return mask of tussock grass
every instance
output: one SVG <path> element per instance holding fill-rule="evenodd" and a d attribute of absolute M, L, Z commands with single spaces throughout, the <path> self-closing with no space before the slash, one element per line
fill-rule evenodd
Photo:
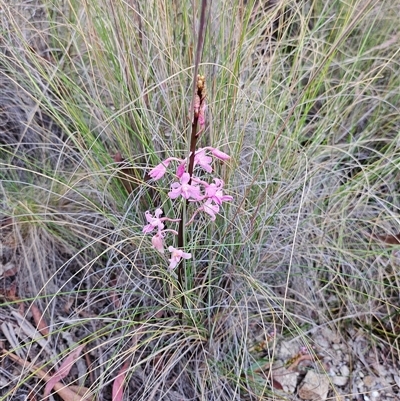
<path fill-rule="evenodd" d="M 144 180 L 146 170 L 167 156 L 180 156 L 188 147 L 189 116 L 197 8 L 188 1 L 169 3 L 150 2 L 42 1 L 27 6 L 3 1 L 0 65 L 1 94 L 0 153 L 2 240 L 2 264 L 17 265 L 16 277 L 3 278 L 2 319 L 24 301 L 20 312 L 31 320 L 30 305 L 35 301 L 51 329 L 46 352 L 33 341 L 21 342 L 19 353 L 37 365 L 52 367 L 77 343 L 85 343 L 89 368 L 74 371 L 76 382 L 91 389 L 99 400 L 110 400 L 112 383 L 125 361 L 129 365 L 125 399 L 182 399 L 237 400 L 274 398 L 269 381 L 255 373 L 252 345 L 276 329 L 277 335 L 264 360 L 273 360 L 275 341 L 297 339 L 311 348 L 312 334 L 325 325 L 336 328 L 345 337 L 356 328 L 396 360 L 398 356 L 398 246 L 376 240 L 376 236 L 399 233 L 398 207 L 399 60 L 398 3 L 367 0 L 340 2 L 279 1 L 264 10 L 258 2 L 220 1 L 211 5 L 200 71 L 208 78 L 208 127 L 200 143 L 219 147 L 232 155 L 232 161 L 219 171 L 234 199 L 214 225 L 200 217 L 190 229 L 194 284 L 186 293 L 186 310 L 181 310 L 176 276 L 167 271 L 167 260 L 155 254 L 148 237 L 143 236 L 144 211 L 167 203 L 166 189 Z M 0 399 L 16 399 L 31 390 L 41 394 L 43 384 L 24 369 L 11 378 Z M 14 282 L 18 301 L 8 295 Z M 124 161 L 113 159 L 119 151 Z M 185 316 L 182 325 L 176 317 Z"/>

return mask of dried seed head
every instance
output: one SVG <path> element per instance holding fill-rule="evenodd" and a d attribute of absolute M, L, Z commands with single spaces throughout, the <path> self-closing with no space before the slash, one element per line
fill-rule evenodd
<path fill-rule="evenodd" d="M 201 99 L 205 98 L 206 94 L 206 89 L 205 76 L 203 75 L 197 75 L 197 92 Z"/>

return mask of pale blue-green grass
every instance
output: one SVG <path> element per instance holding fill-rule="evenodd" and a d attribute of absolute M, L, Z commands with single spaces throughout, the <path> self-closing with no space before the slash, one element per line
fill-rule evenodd
<path fill-rule="evenodd" d="M 396 33 L 398 2 L 355 0 L 347 2 L 282 2 L 266 11 L 252 3 L 221 1 L 211 4 L 200 72 L 207 76 L 208 96 L 207 128 L 199 144 L 219 147 L 233 157 L 226 165 L 216 165 L 216 173 L 225 179 L 227 192 L 235 197 L 213 224 L 202 215 L 187 230 L 187 241 L 194 258 L 188 265 L 192 282 L 185 293 L 186 310 L 182 311 L 176 276 L 167 271 L 168 260 L 151 249 L 150 236 L 143 235 L 144 211 L 163 204 L 167 214 L 175 211 L 167 196 L 169 181 L 145 182 L 145 172 L 167 156 L 183 157 L 188 147 L 190 97 L 199 6 L 185 0 L 174 5 L 167 2 L 45 2 L 40 11 L 3 3 L 3 39 L 1 44 L 2 122 L 0 134 L 1 214 L 14 220 L 3 232 L 2 263 L 18 264 L 18 297 L 25 301 L 27 318 L 32 300 L 36 301 L 51 329 L 48 348 L 53 352 L 49 368 L 77 342 L 85 342 L 91 365 L 86 378 L 76 369 L 66 383 L 76 380 L 96 394 L 99 400 L 109 400 L 112 382 L 125 361 L 130 362 L 125 399 L 253 399 L 274 397 L 270 383 L 251 370 L 258 357 L 251 352 L 252 343 L 276 329 L 278 339 L 298 339 L 311 348 L 313 333 L 324 324 L 339 329 L 345 338 L 348 326 L 365 329 L 372 343 L 386 345 L 395 359 L 399 349 L 396 334 L 399 310 L 397 305 L 398 265 L 396 246 L 379 243 L 373 235 L 398 234 L 398 161 L 399 103 L 398 52 L 400 39 Z M 42 395 L 42 384 L 22 369 L 0 399 L 10 399 L 15 388 L 21 393 L 27 385 Z M 29 361 L 41 350 L 31 340 L 18 346 Z M 5 314 L 18 306 L 5 296 L 0 307 Z M 40 354 L 34 364 L 44 367 L 49 358 Z M 130 169 L 113 161 L 119 151 Z M 265 356 L 265 363 L 274 358 L 274 342 Z M 128 194 L 121 178 L 129 179 L 134 189 Z"/>

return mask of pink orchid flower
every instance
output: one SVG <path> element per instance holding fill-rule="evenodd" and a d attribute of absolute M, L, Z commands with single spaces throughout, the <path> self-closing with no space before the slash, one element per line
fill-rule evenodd
<path fill-rule="evenodd" d="M 207 199 L 206 201 L 200 209 L 204 211 L 206 213 L 210 215 L 210 219 L 211 221 L 215 221 L 216 217 L 216 214 L 218 214 L 220 207 L 218 204 L 214 203 L 213 203 L 212 199 Z"/>
<path fill-rule="evenodd" d="M 161 179 L 165 174 L 166 172 L 166 168 L 168 167 L 169 163 L 170 162 L 164 161 L 163 162 L 154 167 L 149 173 L 149 175 L 152 179 L 157 180 Z"/>
<path fill-rule="evenodd" d="M 142 232 L 145 233 L 149 233 L 155 229 L 156 227 L 159 231 L 163 230 L 164 226 L 163 222 L 166 221 L 177 222 L 181 220 L 179 219 L 171 219 L 167 217 L 160 217 L 163 213 L 163 211 L 159 208 L 155 210 L 154 217 L 153 216 L 150 212 L 151 211 L 146 211 L 145 214 L 146 219 L 149 224 L 145 225 L 143 228 Z"/>
<path fill-rule="evenodd" d="M 167 218 L 160 218 L 160 217 L 163 213 L 163 211 L 159 208 L 155 210 L 154 217 L 153 216 L 150 212 L 151 211 L 146 211 L 145 214 L 146 219 L 149 224 L 145 225 L 143 229 L 143 233 L 148 233 L 152 231 L 156 228 L 161 231 L 164 227 L 164 225 L 162 222 Z"/>
<path fill-rule="evenodd" d="M 190 259 L 191 257 L 191 253 L 187 253 L 181 250 L 177 249 L 172 246 L 169 246 L 168 250 L 171 252 L 171 257 L 169 260 L 170 264 L 169 267 L 171 270 L 175 268 L 180 262 L 182 258 L 185 259 Z"/>
<path fill-rule="evenodd" d="M 178 235 L 178 232 L 175 230 L 169 229 L 165 229 L 167 230 L 161 230 L 156 233 L 152 238 L 152 246 L 158 251 L 163 254 L 164 252 L 164 243 L 165 233 L 167 232 L 171 232 L 175 235 Z"/>
<path fill-rule="evenodd" d="M 191 218 L 186 224 L 186 225 L 190 225 L 194 220 L 198 213 L 202 212 L 202 211 L 206 213 L 210 216 L 210 221 L 215 221 L 216 217 L 216 216 L 219 212 L 220 208 L 219 204 L 212 202 L 214 201 L 210 198 L 204 202 L 202 206 L 197 209 L 194 213 Z"/>
<path fill-rule="evenodd" d="M 200 193 L 200 189 L 196 183 L 192 184 L 188 184 L 191 178 L 189 174 L 185 172 L 180 179 L 180 183 L 173 183 L 171 186 L 171 191 L 167 194 L 171 199 L 175 199 L 180 196 L 186 199 L 201 200 L 202 198 Z"/>
<path fill-rule="evenodd" d="M 229 195 L 224 195 L 222 189 L 224 185 L 224 181 L 220 179 L 214 178 L 214 182 L 215 183 L 207 184 L 203 182 L 203 185 L 205 185 L 205 194 L 204 198 L 210 199 L 216 203 L 216 204 L 220 205 L 224 202 L 233 200 L 233 197 Z"/>
<path fill-rule="evenodd" d="M 158 251 L 163 254 L 164 252 L 164 235 L 163 231 L 158 231 L 152 238 L 152 244 L 154 248 Z"/>
<path fill-rule="evenodd" d="M 161 179 L 165 174 L 166 170 L 172 160 L 177 161 L 181 163 L 184 161 L 175 157 L 171 157 L 166 159 L 162 162 L 149 171 L 149 175 L 152 179 L 157 180 Z"/>

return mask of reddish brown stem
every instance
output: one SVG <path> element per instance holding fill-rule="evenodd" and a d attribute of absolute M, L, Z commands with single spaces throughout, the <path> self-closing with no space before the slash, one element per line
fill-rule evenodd
<path fill-rule="evenodd" d="M 197 46 L 196 50 L 194 71 L 193 84 L 193 90 L 190 110 L 190 114 L 192 122 L 190 145 L 190 154 L 188 168 L 188 172 L 190 176 L 189 186 L 191 184 L 194 166 L 194 161 L 197 141 L 198 123 L 199 116 L 198 111 L 195 112 L 194 107 L 196 96 L 199 96 L 200 102 L 204 100 L 204 96 L 202 96 L 202 92 L 203 88 L 198 88 L 198 75 L 197 75 L 201 57 L 203 46 L 206 23 L 205 14 L 206 16 L 207 0 L 202 0 Z M 185 242 L 185 237 L 184 228 L 185 226 L 184 211 L 183 207 L 181 213 L 181 218 L 178 229 L 178 249 L 183 249 Z M 179 288 L 183 293 L 184 287 L 184 262 L 182 258 L 177 267 L 178 281 Z M 184 295 L 181 298 L 182 311 L 184 309 L 185 305 Z M 182 320 L 182 313 L 178 319 Z"/>
<path fill-rule="evenodd" d="M 191 184 L 194 166 L 194 160 L 196 148 L 197 140 L 198 116 L 195 116 L 193 120 L 191 134 L 190 155 L 189 160 L 188 171 L 190 178 L 189 185 Z M 182 249 L 184 246 L 184 227 L 185 223 L 184 214 L 184 208 L 182 208 L 181 213 L 180 221 L 178 229 L 178 249 Z M 182 292 L 184 288 L 184 276 L 183 272 L 184 268 L 184 262 L 182 258 L 177 267 L 178 271 L 178 282 Z M 182 297 L 182 310 L 184 307 L 184 297 Z M 186 201 L 186 206 L 188 205 L 188 201 Z"/>

